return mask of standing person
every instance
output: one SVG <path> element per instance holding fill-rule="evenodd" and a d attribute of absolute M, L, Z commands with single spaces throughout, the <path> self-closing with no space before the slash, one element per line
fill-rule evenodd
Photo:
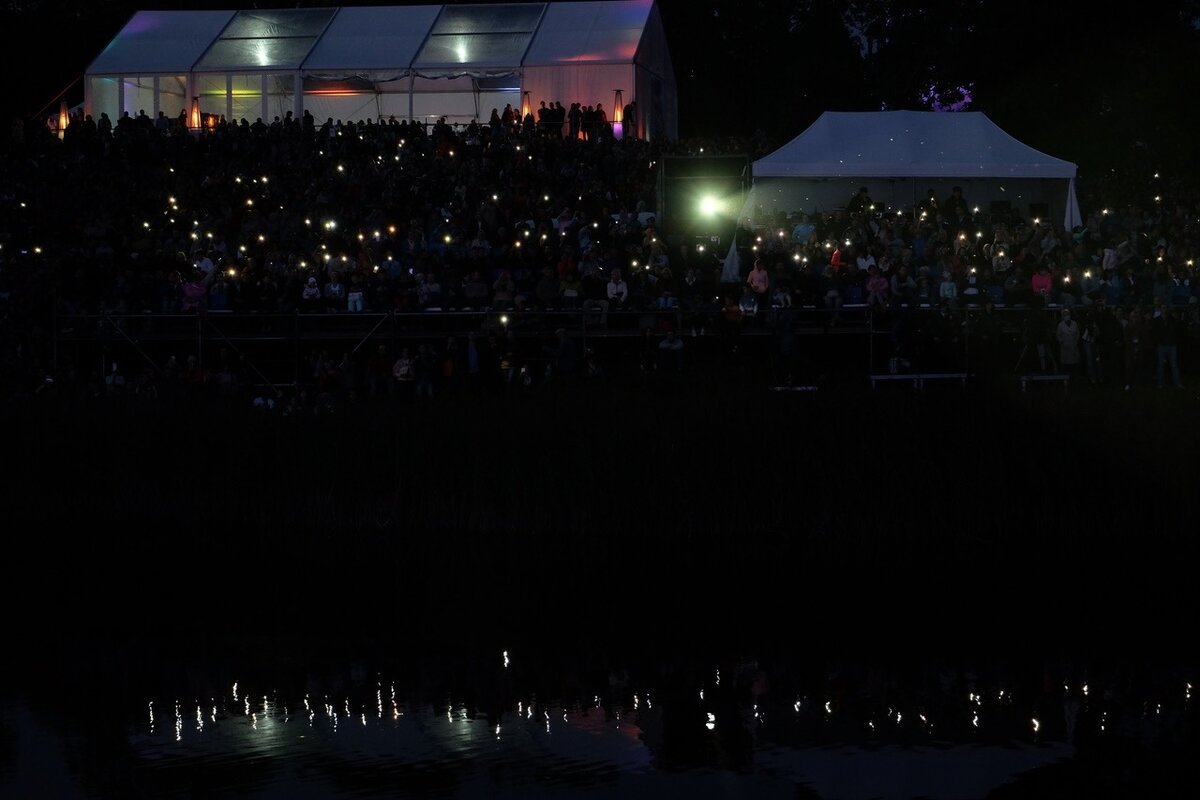
<path fill-rule="evenodd" d="M 1097 347 L 1100 365 L 1101 379 L 1110 385 L 1121 385 L 1123 372 L 1122 373 L 1124 342 L 1124 333 L 1121 323 L 1107 304 L 1107 300 L 1102 297 L 1096 301 Z"/>
<path fill-rule="evenodd" d="M 954 186 L 950 195 L 941 208 L 941 212 L 952 228 L 956 230 L 965 227 L 970 219 L 970 212 L 961 187 Z"/>
<path fill-rule="evenodd" d="M 1124 390 L 1129 391 L 1137 385 L 1144 367 L 1143 351 L 1148 348 L 1150 332 L 1141 310 L 1137 305 L 1133 305 L 1130 309 L 1123 331 L 1124 345 Z"/>
<path fill-rule="evenodd" d="M 823 269 L 818 281 L 818 293 L 829 312 L 827 327 L 835 327 L 840 320 L 839 313 L 842 303 L 841 289 L 842 285 L 842 277 L 832 264 L 826 264 Z"/>
<path fill-rule="evenodd" d="M 761 259 L 756 259 L 752 268 L 745 282 L 755 301 L 756 310 L 760 312 L 770 307 L 768 300 L 768 295 L 770 284 L 770 276 Z"/>
<path fill-rule="evenodd" d="M 408 348 L 403 348 L 401 353 L 392 366 L 392 374 L 399 397 L 403 400 L 411 399 L 415 377 L 413 366 L 413 361 Z"/>
<path fill-rule="evenodd" d="M 351 277 L 351 284 L 347 293 L 347 310 L 350 312 L 362 312 L 364 309 L 364 292 L 360 277 L 356 274 Z"/>
<path fill-rule="evenodd" d="M 1093 307 L 1086 312 L 1081 328 L 1082 359 L 1086 367 L 1088 377 L 1090 384 L 1095 385 L 1103 382 L 1103 367 L 1099 357 L 1099 333 L 1097 319 L 1097 309 Z"/>
<path fill-rule="evenodd" d="M 869 195 L 868 187 L 864 186 L 859 189 L 857 193 L 851 197 L 847 204 L 845 209 L 848 214 L 852 214 L 864 212 L 873 208 L 873 201 Z"/>
<path fill-rule="evenodd" d="M 368 385 L 368 397 L 373 400 L 389 399 L 392 395 L 395 382 L 393 378 L 393 365 L 389 357 L 387 345 L 379 344 L 376 353 L 369 358 L 366 367 L 366 374 Z"/>
<path fill-rule="evenodd" d="M 974 336 L 974 350 L 976 354 L 976 362 L 980 367 L 979 371 L 990 375 L 995 373 L 999 358 L 1001 338 L 1001 324 L 995 309 L 995 304 L 989 300 L 985 302 L 983 312 L 972 322 L 972 332 Z"/>
<path fill-rule="evenodd" d="M 741 303 L 735 298 L 727 295 L 724 300 L 722 316 L 723 320 L 722 331 L 728 353 L 736 353 L 738 349 L 738 338 L 740 334 L 744 317 L 744 313 Z"/>
<path fill-rule="evenodd" d="M 1178 346 L 1183 334 L 1181 320 L 1172 313 L 1164 298 L 1160 297 L 1156 302 L 1156 307 L 1151 325 L 1152 336 L 1155 346 L 1156 370 L 1156 387 L 1164 388 L 1165 366 L 1171 369 L 1172 383 L 1175 388 L 1183 388 L 1178 362 Z"/>
<path fill-rule="evenodd" d="M 415 386 L 415 398 L 420 399 L 432 399 L 433 395 L 434 374 L 435 370 L 434 356 L 428 344 L 421 344 L 418 349 L 417 356 L 413 363 L 413 371 Z"/>
<path fill-rule="evenodd" d="M 583 115 L 580 103 L 576 102 L 571 104 L 570 108 L 567 114 L 568 126 L 569 131 L 568 136 L 569 140 L 574 141 L 580 138 Z"/>
<path fill-rule="evenodd" d="M 462 355 L 456 337 L 448 336 L 445 348 L 440 360 L 440 373 L 439 378 L 446 393 L 452 395 L 458 392 L 462 379 Z"/>
<path fill-rule="evenodd" d="M 1038 370 L 1043 373 L 1047 372 L 1047 360 L 1056 371 L 1057 367 L 1052 353 L 1049 348 L 1047 325 L 1043 317 L 1042 312 L 1035 308 L 1027 311 L 1022 330 L 1022 341 L 1024 346 L 1018 364 L 1018 368 L 1026 356 L 1033 355 L 1037 358 Z"/>
<path fill-rule="evenodd" d="M 1081 334 L 1079 325 L 1073 320 L 1070 309 L 1061 309 L 1061 319 L 1056 328 L 1056 337 L 1060 350 L 1059 362 L 1063 370 L 1068 373 L 1073 372 L 1075 367 L 1080 363 L 1079 343 Z"/>
<path fill-rule="evenodd" d="M 670 372 L 679 372 L 682 368 L 682 352 L 684 345 L 683 340 L 677 335 L 674 329 L 668 331 L 666 337 L 658 344 L 659 354 L 658 365 L 660 370 Z"/>
<path fill-rule="evenodd" d="M 553 105 L 551 126 L 550 131 L 552 138 L 562 140 L 564 135 L 563 131 L 563 127 L 566 123 L 568 110 L 562 105 L 560 101 L 554 101 Z"/>
<path fill-rule="evenodd" d="M 556 378 L 563 379 L 568 379 L 576 373 L 578 366 L 578 352 L 574 340 L 568 336 L 564 328 L 559 328 L 555 331 L 556 345 L 553 351 L 553 373 Z"/>

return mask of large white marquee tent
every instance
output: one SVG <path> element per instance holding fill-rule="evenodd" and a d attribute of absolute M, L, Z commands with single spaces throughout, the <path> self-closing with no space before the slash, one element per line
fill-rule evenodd
<path fill-rule="evenodd" d="M 826 112 L 794 140 L 752 164 L 753 184 L 743 212 L 761 207 L 769 211 L 827 213 L 843 207 L 860 186 L 866 186 L 874 202 L 911 210 L 933 188 L 940 200 L 948 196 L 955 185 L 961 187 L 968 202 L 987 211 L 993 201 L 1007 202 L 1026 215 L 1030 206 L 1045 206 L 1049 219 L 1060 220 L 1068 230 L 1081 222 L 1075 191 L 1076 164 L 1046 155 L 1012 137 L 980 112 L 941 112 L 893 111 L 885 112 Z"/>
<path fill-rule="evenodd" d="M 210 11 L 138 11 L 85 72 L 85 112 L 97 117 L 104 111 L 115 121 L 122 112 L 178 117 L 197 97 L 201 113 L 233 120 L 301 116 L 306 108 L 317 120 L 406 119 L 429 122 L 444 116 L 450 123 L 487 122 L 492 108 L 537 109 L 542 101 L 604 106 L 611 122 L 616 104 L 637 101 L 636 133 L 645 138 L 678 137 L 676 86 L 660 15 L 654 0 L 599 0 L 595 2 L 516 3 L 499 5 L 435 5 Z"/>

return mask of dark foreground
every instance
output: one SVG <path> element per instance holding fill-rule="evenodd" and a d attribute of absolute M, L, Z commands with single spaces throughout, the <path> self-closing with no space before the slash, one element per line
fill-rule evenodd
<path fill-rule="evenodd" d="M 104 634 L 207 630 L 215 620 L 285 632 L 327 621 L 348 632 L 388 617 L 405 620 L 402 634 L 436 638 L 443 622 L 473 619 L 481 636 L 538 642 L 551 631 L 564 643 L 636 629 L 656 641 L 694 642 L 693 633 L 758 642 L 759 627 L 792 618 L 798 627 L 848 641 L 898 633 L 967 648 L 979 638 L 1092 646 L 1096 632 L 1112 643 L 1184 619 L 1196 549 L 1196 397 L 1191 392 L 1120 394 L 942 390 L 876 392 L 832 389 L 816 395 L 669 382 L 650 390 L 542 390 L 497 398 L 376 407 L 302 419 L 194 407 L 84 406 L 11 408 L 6 450 L 11 601 L 56 615 L 63 629 L 103 630 Z M 39 594 L 52 587 L 66 601 L 49 610 Z"/>
<path fill-rule="evenodd" d="M 1192 392 L 1113 394 L 977 391 L 785 393 L 675 382 L 645 390 L 542 390 L 488 401 L 444 401 L 302 420 L 200 408 L 13 408 L 9 417 L 7 605 L 21 656 L 6 668 L 31 694 L 64 684 L 103 687 L 121 708 L 189 681 L 222 683 L 232 662 L 267 676 L 342 673 L 353 663 L 386 670 L 425 669 L 407 685 L 426 685 L 430 669 L 486 707 L 512 698 L 478 690 L 499 652 L 521 653 L 526 685 L 562 696 L 562 675 L 592 668 L 598 682 L 616 664 L 643 676 L 752 656 L 786 674 L 823 673 L 826 665 L 912 676 L 946 667 L 1025 675 L 1132 674 L 1196 682 L 1189 635 L 1195 611 L 1196 399 Z M 1048 795 L 1127 796 L 1192 780 L 1181 755 L 1195 752 L 1191 733 L 1166 749 L 1084 747 L 1072 762 L 1041 771 Z"/>

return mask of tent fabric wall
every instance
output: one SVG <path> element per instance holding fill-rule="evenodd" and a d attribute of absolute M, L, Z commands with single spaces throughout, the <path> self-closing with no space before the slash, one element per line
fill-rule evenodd
<path fill-rule="evenodd" d="M 533 109 L 537 109 L 543 100 L 547 102 L 557 101 L 569 108 L 571 103 L 578 102 L 585 106 L 602 104 L 610 121 L 613 115 L 614 89 L 621 89 L 627 102 L 634 90 L 634 69 L 632 64 L 575 64 L 565 68 L 556 66 L 536 67 L 526 67 L 524 75 L 523 90 L 529 91 Z"/>
<path fill-rule="evenodd" d="M 992 201 L 1006 200 L 1024 213 L 1030 203 L 1047 203 L 1054 218 L 1073 228 L 1080 216 L 1073 190 L 1076 164 L 1046 155 L 1012 137 L 979 112 L 894 112 L 827 112 L 791 142 L 752 164 L 754 183 L 741 214 L 745 217 L 758 208 L 787 211 L 828 212 L 843 207 L 859 186 L 867 186 L 873 199 L 880 204 L 912 209 L 932 187 L 940 199 L 946 197 L 953 186 L 962 186 L 969 203 L 987 209 Z"/>
<path fill-rule="evenodd" d="M 860 187 L 866 186 L 879 211 L 889 208 L 894 215 L 899 208 L 910 216 L 914 207 L 933 189 L 939 200 L 944 201 L 955 186 L 961 188 L 969 206 L 988 211 L 993 200 L 1006 201 L 1026 215 L 1030 205 L 1042 203 L 1049 205 L 1051 218 L 1064 220 L 1069 208 L 1066 202 L 1068 185 L 1060 179 L 930 178 L 859 177 L 833 178 L 756 178 L 743 216 L 754 216 L 779 212 L 830 213 L 843 208 Z"/>
<path fill-rule="evenodd" d="M 661 22 L 654 0 L 598 0 L 583 2 L 448 6 L 432 5 L 224 11 L 138 11 L 88 69 L 85 82 L 85 112 L 97 117 L 103 110 L 115 119 L 123 107 L 149 108 L 163 97 L 149 86 L 156 76 L 167 76 L 184 87 L 182 96 L 199 96 L 203 113 L 253 118 L 307 109 L 317 118 L 353 119 L 362 116 L 431 119 L 444 115 L 456 122 L 486 121 L 492 107 L 520 106 L 522 89 L 531 93 L 535 109 L 540 100 L 603 105 L 611 120 L 615 89 L 621 89 L 623 102 L 637 101 L 641 136 L 677 136 L 676 90 Z M 330 91 L 274 91 L 279 75 L 289 75 L 295 87 L 313 82 L 356 79 L 357 84 Z M 176 116 L 179 91 L 172 91 L 165 110 Z M 512 76 L 512 86 L 491 79 Z M 270 83 L 265 93 L 260 84 L 265 74 Z"/>

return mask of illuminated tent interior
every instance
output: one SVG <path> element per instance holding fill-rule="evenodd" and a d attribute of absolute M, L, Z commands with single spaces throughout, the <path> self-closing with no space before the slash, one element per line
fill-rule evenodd
<path fill-rule="evenodd" d="M 590 2 L 318 8 L 226 11 L 138 11 L 88 68 L 85 77 L 85 112 L 97 117 L 104 111 L 115 122 L 123 112 L 176 118 L 185 112 L 192 127 L 215 118 L 269 122 L 290 112 L 299 119 L 306 108 L 320 124 L 328 118 L 346 121 L 400 119 L 487 124 L 492 108 L 537 109 L 542 101 L 602 106 L 613 123 L 615 103 L 637 102 L 636 129 L 643 138 L 677 137 L 676 87 L 660 15 L 653 0 L 603 0 Z"/>
<path fill-rule="evenodd" d="M 867 187 L 873 200 L 883 206 L 912 210 L 933 188 L 940 201 L 949 196 L 954 185 L 961 187 L 968 203 L 989 212 L 992 202 L 1007 203 L 1025 215 L 1042 206 L 1048 218 L 1061 221 L 1068 230 L 1081 223 L 1075 192 L 1076 164 L 1044 154 L 1016 139 L 979 112 L 886 111 L 882 112 L 825 112 L 811 126 L 787 144 L 752 163 L 753 186 L 743 211 L 743 217 L 759 206 L 768 211 L 827 213 L 843 207 L 862 185 Z"/>

